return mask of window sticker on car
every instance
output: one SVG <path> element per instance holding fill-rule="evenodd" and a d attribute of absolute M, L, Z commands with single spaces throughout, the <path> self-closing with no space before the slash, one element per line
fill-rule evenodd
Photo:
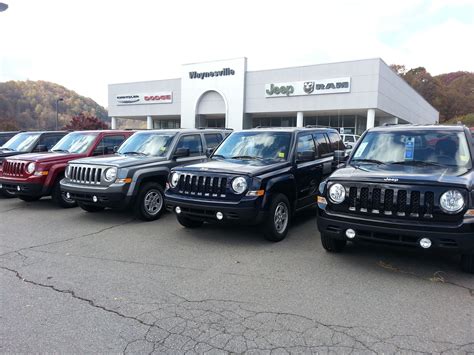
<path fill-rule="evenodd" d="M 361 155 L 362 157 L 362 155 L 368 144 L 368 142 L 362 142 L 354 155 L 355 158 L 359 158 Z"/>
<path fill-rule="evenodd" d="M 281 158 L 285 158 L 285 153 L 283 152 L 278 152 L 278 157 Z"/>
<path fill-rule="evenodd" d="M 407 137 L 406 141 L 405 142 L 405 155 L 404 159 L 407 160 L 413 160 L 414 158 L 414 150 L 415 138 L 413 137 Z"/>

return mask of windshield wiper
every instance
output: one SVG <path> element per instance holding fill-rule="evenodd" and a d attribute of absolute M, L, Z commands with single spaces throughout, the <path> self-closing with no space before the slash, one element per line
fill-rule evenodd
<path fill-rule="evenodd" d="M 123 152 L 120 154 L 126 155 L 130 154 L 131 155 L 141 155 L 146 156 L 150 155 L 142 152 L 131 151 L 127 151 L 129 152 Z"/>
<path fill-rule="evenodd" d="M 363 162 L 372 163 L 380 165 L 385 165 L 387 164 L 383 162 L 378 160 L 372 159 L 354 159 L 350 162 Z"/>
<path fill-rule="evenodd" d="M 222 155 L 218 154 L 213 154 L 211 158 L 215 158 L 213 157 L 219 158 L 226 159 L 226 157 Z"/>
<path fill-rule="evenodd" d="M 70 153 L 68 150 L 64 149 L 55 149 L 51 151 L 53 152 L 57 152 Z"/>
<path fill-rule="evenodd" d="M 0 150 L 9 151 L 15 151 L 15 150 L 10 148 L 4 147 L 3 148 L 1 147 L 0 146 Z"/>
<path fill-rule="evenodd" d="M 406 161 L 400 161 L 392 162 L 389 164 L 404 165 L 423 166 L 437 166 L 446 167 L 447 165 L 440 164 L 436 162 L 431 161 L 413 160 L 408 160 Z"/>
<path fill-rule="evenodd" d="M 235 156 L 231 157 L 231 159 L 235 159 L 250 160 L 263 160 L 263 158 L 254 156 L 243 155 L 241 156 Z"/>

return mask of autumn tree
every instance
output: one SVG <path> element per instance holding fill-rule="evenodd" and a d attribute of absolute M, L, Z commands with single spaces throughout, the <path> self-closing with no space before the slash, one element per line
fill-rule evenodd
<path fill-rule="evenodd" d="M 68 130 L 93 130 L 108 129 L 109 127 L 107 124 L 100 120 L 96 117 L 91 115 L 88 113 L 83 112 L 73 117 L 68 125 L 64 126 L 63 129 Z"/>

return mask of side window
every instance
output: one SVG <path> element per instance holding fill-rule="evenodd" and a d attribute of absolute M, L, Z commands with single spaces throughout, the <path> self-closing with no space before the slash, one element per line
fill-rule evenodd
<path fill-rule="evenodd" d="M 50 150 L 62 137 L 63 136 L 51 135 L 43 135 L 40 137 L 39 144 L 40 145 L 46 146 L 47 150 Z"/>
<path fill-rule="evenodd" d="M 204 135 L 206 142 L 207 148 L 211 148 L 213 149 L 222 141 L 222 137 L 221 135 L 216 133 L 217 134 L 206 134 Z"/>
<path fill-rule="evenodd" d="M 344 142 L 345 140 L 345 142 L 349 142 L 351 143 L 355 142 L 354 136 L 345 136 Z"/>
<path fill-rule="evenodd" d="M 330 143 L 331 151 L 340 150 L 346 149 L 345 148 L 344 144 L 339 135 L 339 134 L 332 132 L 331 132 L 328 134 Z"/>
<path fill-rule="evenodd" d="M 302 152 L 309 151 L 313 152 L 315 157 L 316 157 L 316 148 L 314 143 L 313 136 L 310 134 L 306 134 L 308 135 L 299 136 L 297 142 L 297 148 L 296 150 L 297 154 Z"/>
<path fill-rule="evenodd" d="M 176 149 L 185 148 L 189 149 L 190 155 L 191 156 L 196 156 L 203 155 L 203 149 L 200 135 L 189 135 L 181 137 L 177 145 Z"/>
<path fill-rule="evenodd" d="M 119 147 L 123 142 L 125 140 L 125 136 L 118 135 L 116 136 L 107 136 L 103 137 L 99 144 L 96 148 L 94 154 L 95 155 L 107 154 L 111 154 L 115 152 L 114 151 L 115 147 Z"/>
<path fill-rule="evenodd" d="M 327 155 L 331 152 L 330 147 L 325 134 L 319 133 L 318 133 L 314 135 L 315 142 L 316 140 L 317 148 L 319 153 L 319 157 L 322 157 Z"/>

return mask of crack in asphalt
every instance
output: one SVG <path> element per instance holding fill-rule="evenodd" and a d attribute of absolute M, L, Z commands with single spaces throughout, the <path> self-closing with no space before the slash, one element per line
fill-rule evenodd
<path fill-rule="evenodd" d="M 415 272 L 403 270 L 388 263 L 382 261 L 378 261 L 377 265 L 382 268 L 393 272 L 402 274 L 409 275 L 422 280 L 427 281 L 438 283 L 447 284 L 464 289 L 472 296 L 474 297 L 474 288 L 472 288 L 447 280 L 443 277 L 444 271 L 439 271 L 435 272 L 432 277 L 427 278 L 416 273 Z"/>
<path fill-rule="evenodd" d="M 16 207 L 9 209 L 0 211 L 0 214 L 6 213 L 17 210 L 26 208 L 27 207 L 29 206 L 19 206 L 21 207 Z"/>
<path fill-rule="evenodd" d="M 0 257 L 6 256 L 11 254 L 13 253 L 17 253 L 26 250 L 32 250 L 35 248 L 57 244 L 58 244 L 70 241 L 87 237 L 99 234 L 106 231 L 128 224 L 134 221 L 136 219 L 134 218 L 124 222 L 103 228 L 99 230 L 85 234 L 64 239 L 50 242 L 42 244 L 26 247 L 0 254 Z"/>
<path fill-rule="evenodd" d="M 255 309 L 256 304 L 231 300 L 214 299 L 192 300 L 171 292 L 165 292 L 170 295 L 161 302 L 137 303 L 143 306 L 152 305 L 152 309 L 142 312 L 135 316 L 124 314 L 118 306 L 114 309 L 99 304 L 93 300 L 77 294 L 74 290 L 62 289 L 54 285 L 42 283 L 27 279 L 16 270 L 1 265 L 0 268 L 13 274 L 20 281 L 66 295 L 97 309 L 137 323 L 137 325 L 145 327 L 142 338 L 126 339 L 121 336 L 124 341 L 123 353 L 202 353 L 218 351 L 228 353 L 269 353 L 277 352 L 300 353 L 329 352 L 354 353 L 406 352 L 431 353 L 474 353 L 474 343 L 458 344 L 453 342 L 428 340 L 412 335 L 395 334 L 387 336 L 376 335 L 377 330 L 361 326 L 344 326 L 324 323 L 309 317 L 291 313 Z"/>

